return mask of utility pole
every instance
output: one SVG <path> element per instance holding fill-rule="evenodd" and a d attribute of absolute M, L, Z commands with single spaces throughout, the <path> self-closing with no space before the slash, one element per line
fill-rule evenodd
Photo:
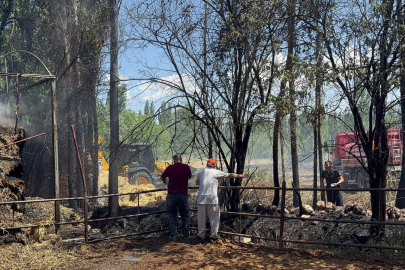
<path fill-rule="evenodd" d="M 119 84 L 118 69 L 118 8 L 116 0 L 109 0 L 110 14 L 110 137 L 110 147 L 109 170 L 109 177 L 108 194 L 118 194 L 118 166 L 117 162 L 119 141 L 119 125 L 118 102 L 118 88 Z M 119 205 L 119 200 L 118 196 L 109 197 L 108 210 L 109 216 L 114 217 L 118 215 Z"/>

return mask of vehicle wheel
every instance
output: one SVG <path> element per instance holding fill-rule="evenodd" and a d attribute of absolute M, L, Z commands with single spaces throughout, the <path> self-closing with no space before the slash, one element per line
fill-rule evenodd
<path fill-rule="evenodd" d="M 139 186 L 142 185 L 153 184 L 153 180 L 149 174 L 143 171 L 142 171 L 131 174 L 127 174 L 130 176 L 129 179 L 129 183 L 135 185 Z"/>

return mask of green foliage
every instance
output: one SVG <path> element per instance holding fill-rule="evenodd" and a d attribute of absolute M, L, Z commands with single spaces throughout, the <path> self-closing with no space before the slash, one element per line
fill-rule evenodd
<path fill-rule="evenodd" d="M 120 84 L 118 88 L 118 109 L 119 113 L 122 113 L 126 108 L 127 96 L 128 88 L 127 84 Z M 105 91 L 107 92 L 107 96 L 106 103 L 109 107 L 110 101 L 110 95 L 109 91 Z"/>
<path fill-rule="evenodd" d="M 142 114 L 146 115 L 149 115 L 150 111 L 149 106 L 149 100 L 146 100 L 144 107 L 144 113 Z"/>
<path fill-rule="evenodd" d="M 151 115 L 154 115 L 155 113 L 155 109 L 154 102 L 152 101 L 149 107 L 149 113 L 147 114 Z"/>
<path fill-rule="evenodd" d="M 150 143 L 154 146 L 156 153 L 160 160 L 169 160 L 173 153 L 168 150 L 172 138 L 168 130 L 163 126 L 157 124 L 151 116 L 147 115 L 138 114 L 130 109 L 125 109 L 120 112 L 119 118 L 120 124 L 119 123 L 120 133 L 120 141 L 125 144 L 136 143 Z M 106 151 L 109 146 L 109 104 L 98 103 L 97 107 L 99 136 L 103 137 L 103 145 Z"/>
<path fill-rule="evenodd" d="M 171 106 L 170 102 L 168 103 L 167 103 L 163 101 L 161 106 L 159 110 L 158 119 L 158 121 L 160 125 L 165 126 L 169 125 L 171 122 L 172 113 L 171 112 Z"/>

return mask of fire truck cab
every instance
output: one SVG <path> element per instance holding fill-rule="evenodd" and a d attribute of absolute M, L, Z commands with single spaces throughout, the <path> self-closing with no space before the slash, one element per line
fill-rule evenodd
<path fill-rule="evenodd" d="M 334 139 L 324 143 L 325 150 L 330 154 L 333 168 L 341 173 L 345 181 L 343 187 L 369 188 L 369 176 L 364 167 L 367 168 L 367 159 L 359 141 L 355 133 L 351 133 L 341 132 L 334 135 Z M 402 145 L 403 143 L 402 133 L 400 129 L 392 129 L 387 131 L 389 152 L 388 169 L 388 174 L 387 178 L 389 182 L 392 181 L 398 182 L 401 170 Z"/>

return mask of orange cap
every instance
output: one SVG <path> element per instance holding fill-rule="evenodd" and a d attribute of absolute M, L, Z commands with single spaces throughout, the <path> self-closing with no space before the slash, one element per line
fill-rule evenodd
<path fill-rule="evenodd" d="M 213 158 L 207 160 L 207 164 L 210 163 L 214 165 L 216 164 L 216 160 Z"/>

